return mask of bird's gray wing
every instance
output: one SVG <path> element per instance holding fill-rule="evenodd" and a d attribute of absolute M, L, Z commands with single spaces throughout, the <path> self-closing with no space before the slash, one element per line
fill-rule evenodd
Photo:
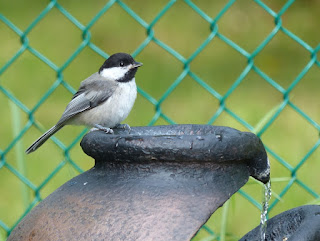
<path fill-rule="evenodd" d="M 93 108 L 101 104 L 109 98 L 113 93 L 117 86 L 117 82 L 109 81 L 102 77 L 97 73 L 96 73 L 91 76 L 82 82 L 78 91 L 74 95 L 72 99 L 66 108 L 60 119 L 56 125 L 62 125 L 71 118 L 78 114 L 82 112 Z"/>

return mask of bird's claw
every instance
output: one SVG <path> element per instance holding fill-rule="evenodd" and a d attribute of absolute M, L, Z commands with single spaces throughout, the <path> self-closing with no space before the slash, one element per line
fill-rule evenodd
<path fill-rule="evenodd" d="M 113 130 L 110 128 L 101 126 L 101 125 L 96 124 L 95 127 L 95 128 L 91 129 L 91 131 L 96 128 L 97 130 L 99 130 L 103 131 L 108 134 L 113 134 Z"/>
<path fill-rule="evenodd" d="M 131 128 L 128 124 L 118 124 L 113 128 L 119 129 L 123 129 L 129 131 L 130 134 Z"/>

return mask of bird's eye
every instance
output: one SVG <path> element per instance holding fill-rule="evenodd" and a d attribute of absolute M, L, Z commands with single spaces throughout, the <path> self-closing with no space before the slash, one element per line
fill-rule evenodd
<path fill-rule="evenodd" d="M 120 63 L 121 68 L 122 67 L 124 66 L 124 62 L 122 60 Z"/>

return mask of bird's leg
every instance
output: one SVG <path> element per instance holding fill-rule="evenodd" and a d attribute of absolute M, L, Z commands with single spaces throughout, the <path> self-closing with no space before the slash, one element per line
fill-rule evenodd
<path fill-rule="evenodd" d="M 131 131 L 131 127 L 127 124 L 118 124 L 113 128 L 118 129 L 122 129 L 126 130 L 130 132 Z"/>
<path fill-rule="evenodd" d="M 91 129 L 91 131 L 96 128 L 97 130 L 99 130 L 103 131 L 108 134 L 113 134 L 113 130 L 111 128 L 100 126 L 102 125 L 96 124 L 94 126 L 95 128 Z"/>

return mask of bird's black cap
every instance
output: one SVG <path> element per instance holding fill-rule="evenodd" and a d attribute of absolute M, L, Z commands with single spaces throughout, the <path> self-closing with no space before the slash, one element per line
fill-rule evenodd
<path fill-rule="evenodd" d="M 112 55 L 103 63 L 104 64 L 100 67 L 99 72 L 106 68 L 119 67 L 127 66 L 131 64 L 136 65 L 140 65 L 136 67 L 138 67 L 142 65 L 142 64 L 135 61 L 132 56 L 126 53 L 117 53 Z"/>

